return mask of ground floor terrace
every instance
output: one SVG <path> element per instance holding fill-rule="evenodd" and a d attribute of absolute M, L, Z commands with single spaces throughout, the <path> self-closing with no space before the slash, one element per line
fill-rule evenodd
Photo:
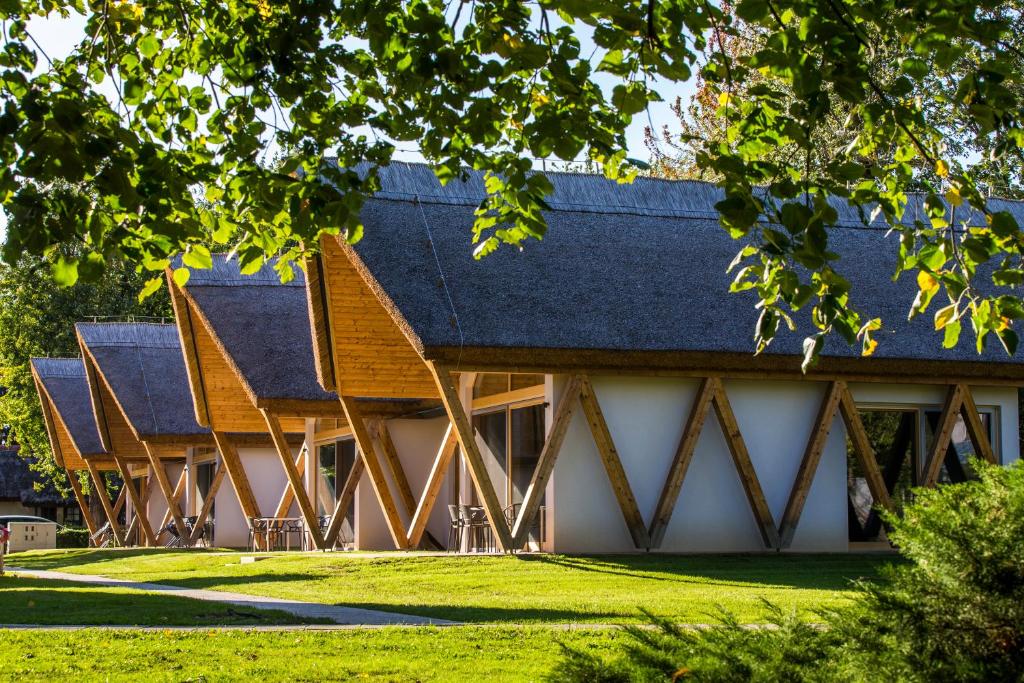
<path fill-rule="evenodd" d="M 455 382 L 480 467 L 466 457 L 443 407 L 419 408 L 410 414 L 368 421 L 361 437 L 371 447 L 378 479 L 372 479 L 352 429 L 341 419 L 308 419 L 305 441 L 290 444 L 292 472 L 332 549 L 379 551 L 400 547 L 469 552 L 500 550 L 499 527 L 515 538 L 514 548 L 555 553 L 851 552 L 889 547 L 879 509 L 900 510 L 916 488 L 972 478 L 971 457 L 1008 464 L 1019 457 L 1017 387 L 935 380 L 903 382 L 590 374 L 462 373 Z M 246 519 L 216 447 L 191 449 L 186 460 L 167 469 L 185 516 L 205 512 L 210 523 L 207 544 L 225 547 L 299 550 L 312 547 L 307 524 L 279 453 L 273 447 L 238 445 L 237 456 L 262 518 Z M 148 513 L 154 526 L 168 521 L 166 503 L 151 496 Z"/>
<path fill-rule="evenodd" d="M 0 580 L 0 623 L 37 627 L 0 630 L 0 666 L 19 680 L 51 680 L 72 674 L 76 680 L 129 680 L 143 675 L 154 680 L 233 680 L 243 677 L 298 680 L 541 680 L 559 658 L 561 644 L 584 648 L 600 656 L 622 638 L 618 625 L 644 622 L 641 608 L 683 624 L 712 624 L 723 607 L 745 623 L 761 624 L 766 616 L 763 599 L 813 622 L 819 610 L 840 605 L 850 598 L 854 579 L 877 579 L 882 566 L 899 560 L 891 554 L 797 555 L 622 555 L 580 556 L 541 554 L 459 556 L 424 553 L 278 553 L 257 555 L 219 550 L 110 549 L 26 552 L 8 557 L 9 567 L 65 572 L 70 579 L 59 581 L 9 573 Z M 283 612 L 180 597 L 171 592 L 78 583 L 88 574 L 165 586 L 318 603 L 455 623 L 438 627 L 417 623 L 382 627 L 354 624 L 338 630 L 325 619 L 305 619 Z M 73 631 L 42 630 L 59 625 L 88 627 Z"/>

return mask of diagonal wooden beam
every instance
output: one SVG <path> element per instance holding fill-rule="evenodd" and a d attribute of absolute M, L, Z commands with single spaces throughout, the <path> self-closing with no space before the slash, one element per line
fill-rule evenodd
<path fill-rule="evenodd" d="M 408 478 L 402 465 L 385 420 L 375 420 L 375 425 L 371 432 L 375 434 L 380 445 L 384 460 L 387 465 L 407 513 L 411 516 L 415 511 L 417 503 L 411 488 Z"/>
<path fill-rule="evenodd" d="M 226 469 L 222 462 L 216 472 L 207 493 L 201 509 L 198 514 L 189 539 L 189 545 L 192 545 L 199 540 L 199 536 L 208 516 L 212 509 L 215 502 L 215 499 L 226 473 Z"/>
<path fill-rule="evenodd" d="M 76 500 L 80 507 L 83 519 L 85 521 L 90 537 L 96 533 L 97 527 L 96 523 L 92 516 L 91 512 L 83 494 L 77 473 L 66 469 L 65 471 Z"/>
<path fill-rule="evenodd" d="M 426 363 L 434 378 L 443 404 L 456 433 L 458 442 L 495 537 L 498 548 L 505 552 L 511 552 L 517 549 L 513 541 L 512 535 L 477 443 L 470 420 L 447 367 L 433 362 Z"/>
<path fill-rule="evenodd" d="M 411 518 L 407 539 L 408 547 L 414 548 L 418 546 L 425 531 L 428 521 L 455 452 L 458 444 L 457 436 L 451 423 L 447 427 L 429 473 L 423 492 Z"/>
<path fill-rule="evenodd" d="M 127 546 L 132 543 L 133 533 L 137 533 L 138 521 L 139 517 L 136 513 L 132 518 L 127 528 L 124 532 L 125 541 L 123 545 Z M 138 543 L 134 544 L 138 546 Z"/>
<path fill-rule="evenodd" d="M 118 545 L 124 545 L 126 537 L 118 521 L 118 514 L 116 506 L 112 505 L 106 490 L 105 481 L 102 475 L 93 463 L 86 459 L 86 464 L 91 476 L 95 493 L 98 498 L 105 513 L 112 532 Z M 123 486 L 120 496 L 126 495 Z"/>
<path fill-rule="evenodd" d="M 290 480 L 287 480 L 285 485 L 274 515 L 276 517 L 286 517 L 294 499 L 294 492 Z M 295 461 L 295 468 L 301 472 L 305 466 L 305 460 L 307 453 L 307 445 L 304 443 Z"/>
<path fill-rule="evenodd" d="M 325 534 L 325 548 L 333 548 L 336 544 L 346 513 L 354 498 L 359 481 L 365 469 L 365 464 L 361 452 L 357 451 L 352 467 L 343 485 L 334 509 L 329 526 Z"/>
<path fill-rule="evenodd" d="M 584 375 L 580 379 L 580 402 L 598 451 L 634 544 L 637 548 L 648 549 L 650 544 L 647 528 L 630 485 L 589 378 Z"/>
<path fill-rule="evenodd" d="M 578 401 L 581 396 L 581 388 L 584 380 L 579 376 L 572 376 L 567 383 L 554 415 L 551 427 L 547 435 L 529 484 L 525 493 L 521 507 L 514 524 L 512 531 L 514 547 L 519 548 L 524 546 L 540 508 L 540 504 L 560 451 Z"/>
<path fill-rule="evenodd" d="M 251 488 L 248 478 L 236 447 L 227 434 L 217 431 L 212 431 L 213 436 L 221 457 L 222 464 L 226 470 L 246 521 L 247 525 L 252 526 L 252 519 L 261 516 L 259 507 Z"/>
<path fill-rule="evenodd" d="M 961 406 L 961 412 L 964 418 L 968 433 L 974 447 L 975 453 L 981 458 L 992 464 L 999 464 L 991 445 L 989 437 L 982 421 L 969 386 L 962 383 L 961 388 L 963 400 Z"/>
<path fill-rule="evenodd" d="M 956 384 L 949 387 L 938 424 L 936 426 L 935 434 L 922 474 L 921 485 L 925 487 L 934 486 L 937 481 L 951 438 L 964 398 L 963 393 L 964 385 Z"/>
<path fill-rule="evenodd" d="M 278 417 L 264 409 L 260 409 L 286 475 L 290 483 L 296 501 L 313 543 L 314 549 L 324 549 L 324 538 L 319 527 L 319 520 L 305 489 L 303 485 L 302 476 L 295 464 L 292 454 Z"/>
<path fill-rule="evenodd" d="M 779 548 L 778 530 L 758 479 L 722 381 L 714 376 L 711 380 L 714 394 L 712 403 L 742 485 L 766 547 Z"/>
<path fill-rule="evenodd" d="M 162 462 L 147 442 L 142 442 L 143 447 L 149 461 L 152 474 L 167 504 L 168 511 L 173 519 L 179 538 L 185 539 L 186 529 L 183 516 L 172 488 L 168 479 L 167 474 Z"/>
<path fill-rule="evenodd" d="M 854 454 L 859 463 L 876 506 L 889 511 L 894 509 L 873 449 L 864 427 L 854 400 L 847 385 L 841 391 L 840 410 L 847 429 L 847 433 L 853 446 Z"/>
<path fill-rule="evenodd" d="M 127 498 L 127 491 L 123 486 L 120 490 L 117 498 L 113 506 L 113 511 L 116 516 L 120 515 L 121 511 L 124 509 Z"/>
<path fill-rule="evenodd" d="M 186 488 L 187 482 L 187 469 L 183 468 L 174 489 L 173 494 L 174 499 L 177 505 L 180 506 L 180 502 Z M 162 529 L 166 527 L 172 516 L 170 505 L 164 514 L 159 528 Z"/>
<path fill-rule="evenodd" d="M 651 549 L 660 547 L 673 513 L 700 435 L 710 409 L 714 392 L 710 380 L 704 377 L 701 382 L 674 456 L 649 529 L 649 540 Z"/>
<path fill-rule="evenodd" d="M 341 395 L 340 400 L 347 420 L 352 430 L 355 441 L 363 457 L 361 457 L 380 506 L 384 514 L 388 529 L 396 548 L 407 549 L 407 537 L 405 527 L 397 508 L 383 469 L 379 461 L 369 430 L 354 398 Z"/>
<path fill-rule="evenodd" d="M 126 461 L 118 455 L 114 454 L 113 458 L 121 474 L 124 484 L 128 491 L 128 496 L 131 500 L 137 517 L 139 521 L 139 526 L 144 537 L 145 545 L 150 546 L 155 545 L 156 540 L 147 517 L 145 506 L 142 500 L 141 493 L 136 490 L 131 474 L 130 469 Z"/>
<path fill-rule="evenodd" d="M 809 439 L 796 475 L 795 480 L 780 523 L 779 534 L 780 548 L 788 548 L 791 544 L 817 470 L 843 394 L 846 389 L 845 381 L 834 381 L 829 384 L 813 425 Z"/>

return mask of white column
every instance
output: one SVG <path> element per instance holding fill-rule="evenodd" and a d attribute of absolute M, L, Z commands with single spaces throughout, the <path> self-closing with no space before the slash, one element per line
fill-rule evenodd
<path fill-rule="evenodd" d="M 194 448 L 189 446 L 186 450 L 185 463 L 185 489 L 184 493 L 185 507 L 185 516 L 191 517 L 197 515 L 197 505 L 196 496 L 197 492 L 195 466 L 194 465 Z"/>

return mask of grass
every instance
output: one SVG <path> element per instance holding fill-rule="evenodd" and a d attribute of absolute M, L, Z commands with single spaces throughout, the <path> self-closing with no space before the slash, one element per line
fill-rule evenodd
<path fill-rule="evenodd" d="M 487 627 L 459 627 L 444 629 L 428 627 L 413 629 L 386 629 L 323 632 L 181 631 L 143 632 L 94 630 L 70 632 L 20 631 L 0 632 L 0 669 L 5 680 L 50 682 L 56 680 L 93 681 L 231 681 L 235 680 L 298 681 L 379 680 L 394 681 L 541 681 L 559 657 L 561 642 L 599 654 L 622 640 L 621 632 L 614 630 L 552 632 L 541 628 Z"/>
<path fill-rule="evenodd" d="M 157 593 L 120 588 L 91 586 L 69 582 L 9 576 L 0 577 L 0 623 L 8 624 L 119 625 L 164 626 L 247 625 L 273 625 L 311 623 L 281 611 L 249 609 Z"/>
<path fill-rule="evenodd" d="M 837 606 L 849 599 L 851 579 L 875 576 L 879 567 L 895 558 L 882 555 L 825 555 L 687 556 L 641 555 L 584 557 L 543 555 L 495 556 L 430 556 L 396 553 L 392 556 L 345 554 L 280 554 L 246 566 L 239 563 L 239 553 L 151 550 L 81 550 L 37 551 L 10 556 L 11 566 L 95 574 L 120 578 L 385 610 L 476 623 L 534 624 L 547 622 L 628 623 L 643 621 L 640 607 L 683 623 L 707 623 L 720 605 L 744 622 L 762 621 L 764 599 L 812 620 L 818 609 Z"/>

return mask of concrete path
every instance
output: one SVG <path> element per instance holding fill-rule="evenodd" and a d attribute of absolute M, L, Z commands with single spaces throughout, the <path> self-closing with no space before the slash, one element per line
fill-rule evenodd
<path fill-rule="evenodd" d="M 453 625 L 457 622 L 425 617 L 350 607 L 307 602 L 229 592 L 187 588 L 162 584 L 139 582 L 89 575 L 53 571 L 21 569 L 9 566 L 10 573 L 31 578 L 60 580 L 95 585 L 124 588 L 150 592 L 173 594 L 179 597 L 229 604 L 250 609 L 271 609 L 283 611 L 302 618 L 332 620 L 335 624 L 355 626 L 418 625 Z"/>

